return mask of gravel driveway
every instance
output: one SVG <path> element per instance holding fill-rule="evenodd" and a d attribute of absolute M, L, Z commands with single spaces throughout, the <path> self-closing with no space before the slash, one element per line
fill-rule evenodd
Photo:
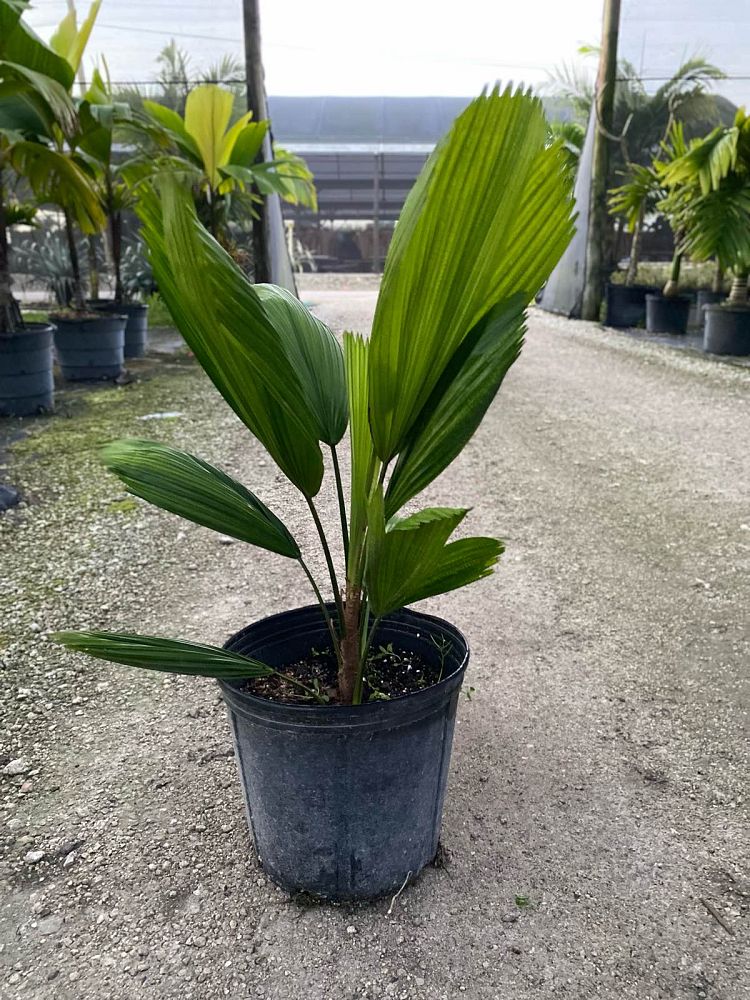
<path fill-rule="evenodd" d="M 397 899 L 364 908 L 329 908 L 291 899 L 264 878 L 248 839 L 223 710 L 212 682 L 164 678 L 66 655 L 45 641 L 48 629 L 80 626 L 134 629 L 219 641 L 248 621 L 309 599 L 299 575 L 281 558 L 260 554 L 132 500 L 96 464 L 99 444 L 117 435 L 154 437 L 192 450 L 238 475 L 283 517 L 297 536 L 313 542 L 305 510 L 189 358 L 166 359 L 129 386 L 66 394 L 56 420 L 37 420 L 10 455 L 10 477 L 23 488 L 27 504 L 0 517 L 0 658 L 3 662 L 2 899 L 0 906 L 0 994 L 4 1000 L 153 1000 L 415 998 L 422 1000 L 560 1000 L 737 1000 L 750 996 L 748 768 L 748 568 L 750 552 L 750 372 L 534 311 L 526 348 L 475 440 L 425 498 L 433 503 L 474 506 L 468 530 L 505 537 L 508 551 L 494 578 L 424 606 L 455 621 L 472 641 L 471 700 L 462 697 L 443 835 L 447 864 L 424 874 Z M 317 289 L 303 294 L 335 328 L 368 328 L 375 292 Z M 335 523 L 331 496 L 322 505 Z"/>

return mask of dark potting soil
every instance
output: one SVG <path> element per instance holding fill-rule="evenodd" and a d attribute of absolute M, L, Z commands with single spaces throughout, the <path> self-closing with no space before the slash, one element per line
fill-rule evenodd
<path fill-rule="evenodd" d="M 365 668 L 362 701 L 388 700 L 422 690 L 435 684 L 442 678 L 443 670 L 439 647 L 435 660 L 429 662 L 416 653 L 395 648 L 390 644 L 372 648 Z M 331 704 L 338 703 L 337 680 L 337 663 L 332 648 L 313 649 L 307 658 L 279 667 L 280 672 L 296 679 Z M 248 679 L 243 686 L 248 693 L 275 701 L 293 704 L 315 704 L 318 699 L 283 677 L 272 675 L 265 677 Z"/>

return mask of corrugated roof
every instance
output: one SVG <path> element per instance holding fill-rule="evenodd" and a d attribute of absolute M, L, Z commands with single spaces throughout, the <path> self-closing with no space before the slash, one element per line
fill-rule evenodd
<path fill-rule="evenodd" d="M 304 144 L 319 147 L 365 145 L 370 149 L 385 146 L 417 144 L 430 147 L 447 131 L 453 120 L 469 102 L 471 98 L 453 97 L 318 97 L 270 96 L 269 107 L 275 138 L 283 144 L 298 146 Z"/>

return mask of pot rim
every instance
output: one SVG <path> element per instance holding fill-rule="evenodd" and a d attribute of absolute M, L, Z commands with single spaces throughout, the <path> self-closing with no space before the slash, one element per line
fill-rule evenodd
<path fill-rule="evenodd" d="M 103 298 L 97 299 L 90 299 L 86 302 L 94 309 L 103 311 L 110 306 L 116 306 L 119 308 L 148 310 L 148 303 L 137 301 L 123 301 L 116 304 L 115 299 Z"/>
<path fill-rule="evenodd" d="M 53 323 L 40 321 L 34 321 L 30 322 L 26 322 L 23 327 L 6 334 L 0 334 L 0 341 L 24 337 L 22 336 L 37 335 L 47 333 L 54 333 L 55 327 Z"/>
<path fill-rule="evenodd" d="M 225 700 L 234 710 L 258 723 L 308 729 L 318 728 L 335 732 L 347 727 L 364 728 L 378 728 L 383 724 L 391 726 L 410 723 L 429 713 L 461 684 L 470 656 L 469 644 L 462 632 L 454 625 L 441 618 L 405 607 L 381 619 L 380 628 L 412 624 L 413 634 L 418 635 L 418 624 L 422 623 L 423 628 L 438 626 L 440 631 L 449 633 L 459 644 L 457 655 L 458 664 L 447 676 L 426 688 L 393 698 L 355 705 L 290 704 L 258 696 L 240 689 L 245 679 L 228 680 L 217 679 Z M 320 624 L 325 628 L 318 604 L 292 609 L 266 617 L 232 635 L 223 646 L 231 650 L 238 641 L 254 628 L 298 612 L 304 615 L 300 624 L 300 630 L 315 623 L 315 613 L 320 616 Z M 331 604 L 328 609 L 335 611 L 335 606 Z"/>
<path fill-rule="evenodd" d="M 690 296 L 684 293 L 679 293 L 676 295 L 670 296 L 666 296 L 659 292 L 654 294 L 650 293 L 646 295 L 646 300 L 650 299 L 667 302 L 687 302 L 689 305 L 692 301 Z"/>
<path fill-rule="evenodd" d="M 102 312 L 95 316 L 89 315 L 77 317 L 62 316 L 58 314 L 49 314 L 54 325 L 59 327 L 62 324 L 77 326 L 104 322 L 112 320 L 120 320 L 127 321 L 128 315 L 108 312 L 108 313 Z"/>
<path fill-rule="evenodd" d="M 707 312 L 728 313 L 745 314 L 750 313 L 750 303 L 747 305 L 741 305 L 734 303 L 723 302 L 709 303 L 705 304 L 702 308 Z"/>

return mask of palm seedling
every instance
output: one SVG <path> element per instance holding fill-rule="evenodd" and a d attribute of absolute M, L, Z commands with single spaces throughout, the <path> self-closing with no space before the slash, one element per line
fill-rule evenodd
<path fill-rule="evenodd" d="M 490 573 L 504 546 L 488 536 L 450 539 L 469 513 L 465 508 L 427 507 L 404 510 L 456 458 L 476 430 L 523 345 L 526 309 L 572 236 L 570 184 L 560 144 L 547 145 L 547 127 L 540 102 L 523 92 L 495 91 L 472 102 L 430 158 L 408 198 L 389 251 L 370 340 L 345 332 L 342 347 L 329 329 L 283 288 L 251 284 L 199 221 L 186 190 L 170 178 L 138 205 L 156 279 L 178 327 L 215 386 L 301 494 L 316 528 L 328 570 L 331 604 L 324 599 L 325 587 L 314 578 L 299 544 L 279 518 L 244 486 L 196 457 L 159 444 L 135 440 L 117 442 L 105 449 L 105 463 L 135 495 L 182 516 L 297 562 L 319 601 L 338 666 L 338 702 L 360 703 L 368 650 L 381 620 L 396 609 L 477 581 Z M 268 664 L 222 649 L 158 638 L 96 632 L 66 632 L 57 636 L 66 646 L 112 661 L 160 670 L 224 677 L 258 676 L 275 672 Z M 344 571 L 339 570 L 315 501 L 324 482 L 324 451 L 330 458 L 338 504 Z M 338 455 L 348 425 L 351 474 L 347 492 Z"/>
<path fill-rule="evenodd" d="M 141 120 L 143 136 L 162 153 L 155 157 L 149 152 L 129 167 L 131 179 L 142 180 L 164 172 L 171 173 L 190 186 L 194 193 L 200 217 L 213 236 L 227 243 L 229 218 L 237 206 L 251 215 L 259 198 L 275 192 L 289 202 L 316 208 L 316 197 L 311 174 L 301 158 L 279 149 L 271 162 L 256 162 L 268 129 L 268 121 L 252 122 L 252 112 L 247 112 L 231 123 L 236 98 L 231 91 L 214 84 L 206 83 L 194 87 L 186 97 L 184 118 L 164 105 L 148 100 L 142 102 L 146 118 Z"/>

